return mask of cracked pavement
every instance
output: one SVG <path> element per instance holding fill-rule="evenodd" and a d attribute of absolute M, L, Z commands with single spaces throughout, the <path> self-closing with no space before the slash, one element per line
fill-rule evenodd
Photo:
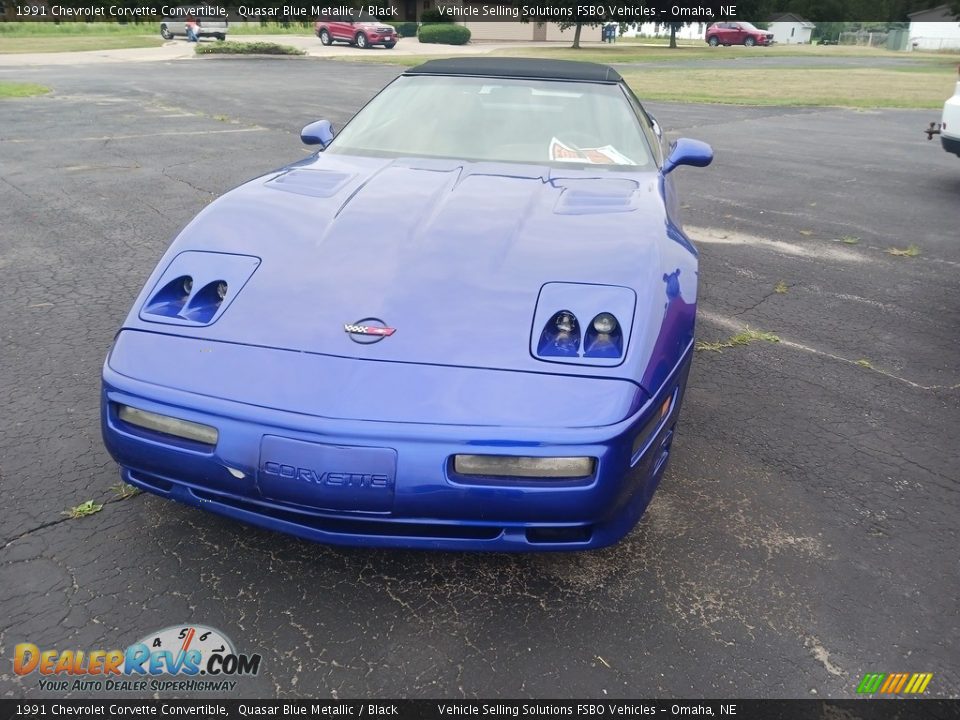
<path fill-rule="evenodd" d="M 934 672 L 928 696 L 960 696 L 957 426 L 960 415 L 958 248 L 960 163 L 920 133 L 937 112 L 647 104 L 671 137 L 687 135 L 713 143 L 717 159 L 710 169 L 678 169 L 686 222 L 701 250 L 699 339 L 721 341 L 746 326 L 779 334 L 781 343 L 760 342 L 695 357 L 671 466 L 646 516 L 625 542 L 606 550 L 582 554 L 508 556 L 333 549 L 260 530 L 144 494 L 120 501 L 111 489 L 119 477 L 99 438 L 99 370 L 115 331 L 169 241 L 210 199 L 245 180 L 306 155 L 297 134 L 305 123 L 326 116 L 338 126 L 399 70 L 393 67 L 338 62 L 232 59 L 119 65 L 0 68 L 0 78 L 48 84 L 52 95 L 0 103 L 0 406 L 0 492 L 0 697 L 42 697 L 35 675 L 17 678 L 9 661 L 19 641 L 63 649 L 121 648 L 153 630 L 190 621 L 220 628 L 243 651 L 263 654 L 261 675 L 241 681 L 244 697 L 848 697 L 865 672 Z M 102 512 L 72 521 L 62 511 L 89 499 L 106 503 Z M 914 243 L 922 250 L 917 258 L 893 257 L 884 251 Z"/>

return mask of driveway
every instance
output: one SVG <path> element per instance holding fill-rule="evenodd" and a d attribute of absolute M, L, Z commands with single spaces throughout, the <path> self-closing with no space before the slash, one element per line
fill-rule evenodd
<path fill-rule="evenodd" d="M 421 43 L 415 38 L 404 38 L 391 50 L 379 47 L 364 50 L 341 43 L 325 46 L 314 36 L 294 35 L 233 35 L 226 42 L 268 42 L 292 46 L 305 51 L 308 57 L 357 57 L 367 60 L 374 59 L 378 53 L 388 53 L 392 56 L 403 55 L 436 55 L 440 56 L 479 55 L 502 49 L 522 47 L 557 47 L 557 43 L 496 43 L 478 42 L 460 46 Z M 159 47 L 52 53 L 34 53 L 0 54 L 0 67 L 49 66 L 66 66 L 111 63 L 127 63 L 156 62 L 193 59 L 204 60 L 194 54 L 195 45 L 177 37 Z M 208 44 L 216 41 L 203 39 L 200 43 Z"/>

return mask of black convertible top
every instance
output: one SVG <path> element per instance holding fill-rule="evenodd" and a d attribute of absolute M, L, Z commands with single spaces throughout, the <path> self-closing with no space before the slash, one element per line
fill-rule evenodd
<path fill-rule="evenodd" d="M 622 79 L 619 73 L 607 66 L 595 63 L 577 61 L 497 57 L 469 57 L 432 60 L 406 71 L 404 75 L 443 75 L 520 78 L 615 83 Z"/>

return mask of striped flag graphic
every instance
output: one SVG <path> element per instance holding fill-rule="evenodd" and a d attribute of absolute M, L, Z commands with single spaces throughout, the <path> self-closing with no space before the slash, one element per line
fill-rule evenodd
<path fill-rule="evenodd" d="M 933 673 L 866 673 L 855 691 L 859 694 L 871 694 L 875 693 L 886 694 L 920 694 L 925 692 L 933 677 Z"/>

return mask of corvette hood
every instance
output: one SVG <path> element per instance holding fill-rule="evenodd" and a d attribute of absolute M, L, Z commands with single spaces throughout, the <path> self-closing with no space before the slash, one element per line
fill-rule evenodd
<path fill-rule="evenodd" d="M 619 318 L 625 328 L 633 320 L 625 361 L 619 368 L 588 368 L 598 375 L 639 377 L 657 337 L 665 303 L 662 253 L 680 247 L 666 238 L 664 208 L 655 173 L 625 173 L 441 160 L 362 158 L 322 153 L 315 158 L 241 186 L 209 206 L 184 231 L 161 262 L 127 321 L 128 326 L 240 343 L 362 359 L 550 372 L 584 372 L 587 368 L 542 362 L 529 353 L 532 324 L 542 286 L 558 282 L 624 286 L 636 292 L 635 318 Z M 261 261 L 242 288 L 232 288 L 228 308 L 207 327 L 158 327 L 136 315 L 175 256 L 189 250 L 254 256 Z M 357 344 L 343 328 L 367 318 L 378 318 L 397 331 L 375 344 Z"/>

